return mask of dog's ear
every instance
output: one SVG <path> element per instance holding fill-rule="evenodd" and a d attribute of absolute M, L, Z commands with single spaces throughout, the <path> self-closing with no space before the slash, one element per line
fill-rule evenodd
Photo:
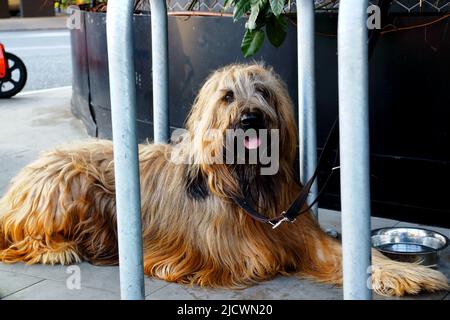
<path fill-rule="evenodd" d="M 186 120 L 185 125 L 188 130 L 192 132 L 198 131 L 198 129 L 195 125 L 199 123 L 199 120 L 208 116 L 207 110 L 209 105 L 214 102 L 211 98 L 213 97 L 215 92 L 217 91 L 219 74 L 216 72 L 211 74 L 202 86 L 199 91 L 199 92 L 194 101 L 194 103 L 188 116 Z"/>
<path fill-rule="evenodd" d="M 209 195 L 209 191 L 208 186 L 207 179 L 204 174 L 201 170 L 192 170 L 192 168 L 187 167 L 185 178 L 185 182 L 186 190 L 188 196 L 195 200 L 205 200 Z"/>
<path fill-rule="evenodd" d="M 280 136 L 280 144 L 283 154 L 283 158 L 287 160 L 290 165 L 292 165 L 296 156 L 297 134 L 297 127 L 293 110 L 293 104 L 289 96 L 286 85 L 279 76 L 273 73 L 273 76 L 276 78 L 274 91 L 276 94 L 277 106 L 277 110 L 279 118 Z"/>

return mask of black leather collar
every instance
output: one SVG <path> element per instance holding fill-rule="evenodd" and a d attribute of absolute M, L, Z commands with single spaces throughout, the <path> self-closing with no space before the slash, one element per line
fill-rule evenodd
<path fill-rule="evenodd" d="M 233 201 L 249 215 L 254 219 L 258 221 L 272 225 L 273 229 L 277 228 L 281 223 L 287 221 L 294 222 L 297 217 L 302 214 L 309 211 L 313 205 L 317 202 L 331 177 L 337 167 L 335 167 L 338 152 L 332 160 L 333 152 L 338 147 L 339 137 L 339 132 L 338 119 L 336 119 L 328 136 L 323 150 L 319 158 L 318 164 L 313 174 L 303 187 L 297 197 L 286 211 L 284 211 L 278 216 L 274 218 L 268 218 L 253 208 L 245 198 L 236 197 L 232 197 Z M 327 178 L 323 186 L 316 199 L 304 209 L 301 210 L 305 205 L 312 186 L 320 171 L 327 173 Z"/>

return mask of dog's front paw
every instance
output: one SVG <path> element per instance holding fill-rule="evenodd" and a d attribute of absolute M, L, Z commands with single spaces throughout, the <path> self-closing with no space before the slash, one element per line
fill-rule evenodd
<path fill-rule="evenodd" d="M 372 269 L 372 288 L 377 294 L 385 296 L 393 296 L 414 295 L 423 291 L 434 292 L 449 289 L 448 281 L 444 274 L 431 268 L 417 264 L 400 262 L 394 261 L 384 257 L 376 257 Z"/>

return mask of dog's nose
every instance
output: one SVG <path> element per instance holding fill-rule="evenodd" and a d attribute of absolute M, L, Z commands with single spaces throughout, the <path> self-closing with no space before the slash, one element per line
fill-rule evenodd
<path fill-rule="evenodd" d="M 248 129 L 252 128 L 256 129 L 260 127 L 262 123 L 262 117 L 257 113 L 251 112 L 253 113 L 246 113 L 242 115 L 240 121 L 241 121 L 241 125 L 244 129 Z"/>

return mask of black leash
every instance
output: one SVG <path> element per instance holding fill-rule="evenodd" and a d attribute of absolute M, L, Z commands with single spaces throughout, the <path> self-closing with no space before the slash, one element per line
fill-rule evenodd
<path fill-rule="evenodd" d="M 337 154 L 333 161 L 329 161 L 333 154 L 333 150 L 338 146 L 339 136 L 338 120 L 337 118 L 328 136 L 318 161 L 318 164 L 313 174 L 303 187 L 296 199 L 292 203 L 288 209 L 275 218 L 268 218 L 260 213 L 252 207 L 246 199 L 236 197 L 232 197 L 233 201 L 255 220 L 272 225 L 273 229 L 277 228 L 284 221 L 294 222 L 297 217 L 302 214 L 309 211 L 313 205 L 317 202 L 324 189 L 336 168 L 334 165 L 337 158 Z M 328 176 L 323 187 L 314 201 L 305 209 L 301 210 L 305 204 L 313 184 L 321 170 L 327 172 Z"/>

